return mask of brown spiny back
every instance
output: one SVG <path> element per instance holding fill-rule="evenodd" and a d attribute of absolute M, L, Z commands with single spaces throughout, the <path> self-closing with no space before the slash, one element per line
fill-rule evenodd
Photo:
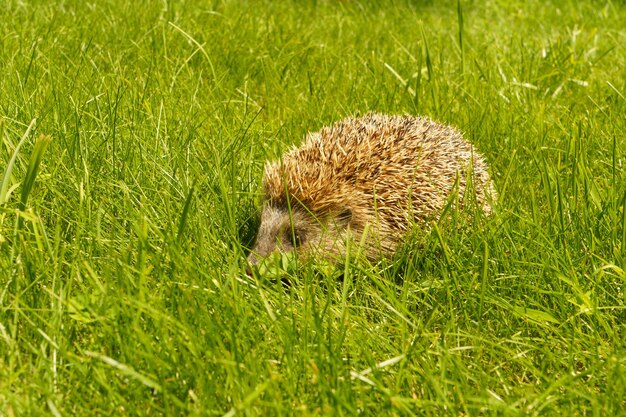
<path fill-rule="evenodd" d="M 332 214 L 347 206 L 352 212 L 350 228 L 358 234 L 368 223 L 376 226 L 383 249 L 394 250 L 397 241 L 406 230 L 412 220 L 421 220 L 442 209 L 458 180 L 458 193 L 463 196 L 469 172 L 473 172 L 472 178 L 478 201 L 487 213 L 490 209 L 485 194 L 495 197 L 495 191 L 489 177 L 484 159 L 454 128 L 436 123 L 423 117 L 370 114 L 362 117 L 352 117 L 308 135 L 301 146 L 293 148 L 278 161 L 266 165 L 263 184 L 267 201 L 270 205 L 283 206 L 287 204 L 285 189 L 291 198 L 290 204 L 301 204 L 316 215 Z"/>

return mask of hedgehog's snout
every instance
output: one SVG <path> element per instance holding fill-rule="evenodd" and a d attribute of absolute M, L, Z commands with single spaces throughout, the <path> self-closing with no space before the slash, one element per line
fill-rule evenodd
<path fill-rule="evenodd" d="M 257 266 L 259 262 L 259 259 L 257 255 L 252 251 L 251 251 L 247 258 L 247 263 L 248 261 L 249 266 Z M 248 270 L 250 269 L 249 267 Z"/>
<path fill-rule="evenodd" d="M 264 259 L 276 252 L 286 253 L 292 251 L 303 243 L 304 235 L 297 226 L 293 226 L 298 224 L 300 216 L 295 213 L 290 214 L 287 208 L 277 207 L 266 203 L 263 209 L 261 216 L 261 222 L 255 244 L 247 259 L 250 265 L 257 266 Z"/>

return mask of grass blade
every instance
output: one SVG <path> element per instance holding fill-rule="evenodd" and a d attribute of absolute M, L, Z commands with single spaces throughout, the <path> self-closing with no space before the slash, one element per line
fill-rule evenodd
<path fill-rule="evenodd" d="M 7 201 L 7 197 L 11 175 L 14 167 L 17 156 L 22 145 L 24 144 L 36 122 L 36 119 L 33 119 L 29 125 L 26 131 L 16 147 L 0 181 L 0 205 L 3 205 Z"/>
<path fill-rule="evenodd" d="M 20 210 L 24 210 L 30 193 L 34 184 L 38 172 L 39 166 L 45 152 L 45 151 L 51 140 L 50 136 L 41 135 L 37 140 L 30 158 L 22 189 L 20 201 Z"/>
<path fill-rule="evenodd" d="M 186 223 L 193 198 L 194 193 L 196 184 L 195 180 L 190 189 L 183 208 L 180 219 L 178 227 L 178 231 L 177 240 L 180 242 L 181 237 L 182 238 Z"/>
<path fill-rule="evenodd" d="M 463 16 L 463 12 L 461 2 L 461 0 L 458 0 L 457 5 L 458 29 L 458 36 L 459 46 L 461 54 L 461 69 L 462 73 L 465 73 L 465 58 L 463 38 L 464 25 Z"/>

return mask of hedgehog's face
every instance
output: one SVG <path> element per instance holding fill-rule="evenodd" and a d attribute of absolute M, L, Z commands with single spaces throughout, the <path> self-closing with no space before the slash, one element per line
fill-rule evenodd
<path fill-rule="evenodd" d="M 263 259 L 276 252 L 287 253 L 296 250 L 299 255 L 304 255 L 314 249 L 326 252 L 337 252 L 337 246 L 341 245 L 341 241 L 351 218 L 351 213 L 349 209 L 343 210 L 340 214 L 332 215 L 317 216 L 300 207 L 292 208 L 291 212 L 285 207 L 279 207 L 269 204 L 265 204 L 261 216 L 261 222 L 255 245 L 248 257 L 249 264 L 256 265 Z"/>

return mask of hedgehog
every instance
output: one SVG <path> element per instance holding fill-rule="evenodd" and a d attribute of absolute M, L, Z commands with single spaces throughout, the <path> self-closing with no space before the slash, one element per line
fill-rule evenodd
<path fill-rule="evenodd" d="M 393 255 L 411 228 L 419 224 L 428 224 L 441 213 L 451 197 L 458 195 L 459 206 L 463 207 L 465 191 L 471 180 L 475 194 L 475 201 L 485 214 L 491 213 L 491 203 L 495 201 L 496 193 L 484 158 L 455 128 L 437 123 L 426 117 L 416 116 L 394 116 L 371 113 L 361 117 L 349 117 L 317 132 L 307 134 L 302 145 L 291 149 L 278 160 L 265 165 L 263 181 L 263 201 L 260 225 L 255 243 L 248 257 L 249 264 L 254 266 L 275 252 L 296 252 L 299 258 L 308 258 L 314 253 L 330 260 L 341 260 L 346 254 L 348 241 L 361 247 L 360 252 L 373 261 Z"/>

